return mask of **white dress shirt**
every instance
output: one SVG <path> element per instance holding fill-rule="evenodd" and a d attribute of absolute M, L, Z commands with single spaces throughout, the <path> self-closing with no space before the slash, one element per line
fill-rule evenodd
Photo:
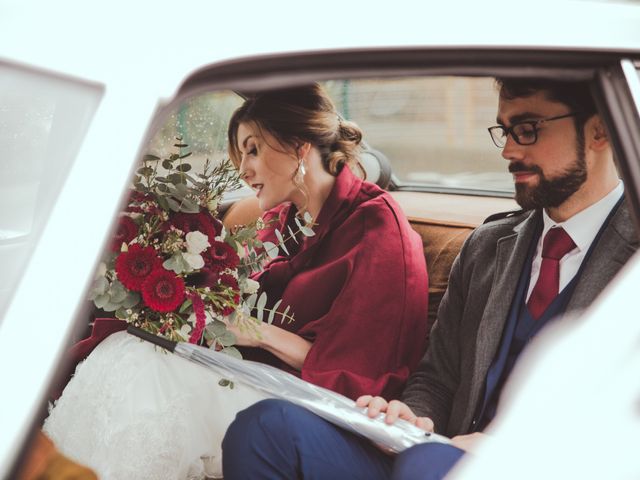
<path fill-rule="evenodd" d="M 562 291 L 577 273 L 585 256 L 602 225 L 615 205 L 622 196 L 624 191 L 623 181 L 620 181 L 614 189 L 600 200 L 563 222 L 557 223 L 550 218 L 545 210 L 543 210 L 543 230 L 538 242 L 532 265 L 530 281 L 526 299 L 528 300 L 538 278 L 540 271 L 543 239 L 548 231 L 553 227 L 563 227 L 577 246 L 559 261 L 560 268 L 559 275 L 559 291 Z"/>

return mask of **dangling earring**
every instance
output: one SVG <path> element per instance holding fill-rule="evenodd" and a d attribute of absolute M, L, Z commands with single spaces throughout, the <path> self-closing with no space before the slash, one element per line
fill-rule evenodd
<path fill-rule="evenodd" d="M 304 161 L 301 157 L 299 160 L 298 170 L 303 178 L 306 174 L 306 169 L 304 163 Z"/>

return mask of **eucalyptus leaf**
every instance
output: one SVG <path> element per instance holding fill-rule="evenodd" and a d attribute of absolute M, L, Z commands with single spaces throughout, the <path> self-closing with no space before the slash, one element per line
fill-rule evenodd
<path fill-rule="evenodd" d="M 171 160 L 165 159 L 162 163 L 162 167 L 165 169 L 170 170 L 173 168 L 173 164 Z"/>
<path fill-rule="evenodd" d="M 222 348 L 221 353 L 222 353 L 226 354 L 238 359 L 242 359 L 242 355 L 238 349 L 232 346 Z"/>
<path fill-rule="evenodd" d="M 264 243 L 263 241 L 263 246 L 268 256 L 272 259 L 276 258 L 278 255 L 278 248 L 275 244 L 271 242 L 265 241 Z M 252 261 L 255 260 L 255 255 L 254 253 L 254 258 L 251 259 Z"/>
<path fill-rule="evenodd" d="M 170 197 L 164 197 L 166 200 L 170 209 L 175 212 L 179 212 L 180 210 L 180 203 L 178 202 L 174 199 Z"/>
<path fill-rule="evenodd" d="M 100 277 L 95 280 L 93 285 L 92 292 L 96 296 L 104 294 L 108 290 L 109 286 L 109 281 L 103 276 L 104 277 Z"/>
<path fill-rule="evenodd" d="M 282 314 L 281 324 L 285 322 L 283 321 L 287 319 L 287 315 L 289 311 L 290 307 L 290 305 L 288 305 Z M 289 322 L 291 322 L 291 319 L 289 319 Z"/>
<path fill-rule="evenodd" d="M 166 211 L 170 210 L 170 206 L 168 201 L 168 197 L 162 196 L 157 196 L 157 201 L 159 205 L 162 209 Z"/>
<path fill-rule="evenodd" d="M 177 143 L 173 145 L 175 146 L 173 147 L 183 148 L 187 147 L 190 145 L 183 143 Z"/>
<path fill-rule="evenodd" d="M 143 161 L 156 161 L 160 160 L 160 158 L 154 155 L 150 154 L 146 154 L 143 158 Z"/>
<path fill-rule="evenodd" d="M 295 234 L 289 225 L 287 225 L 287 226 L 290 236 L 296 244 L 300 244 L 299 243 L 297 239 Z"/>
<path fill-rule="evenodd" d="M 272 308 L 269 314 L 267 322 L 268 324 L 272 324 L 274 319 L 275 314 L 278 308 L 282 301 L 282 299 L 279 299 Z"/>
<path fill-rule="evenodd" d="M 177 170 L 181 172 L 187 172 L 191 170 L 192 169 L 191 165 L 187 163 L 183 163 L 183 164 L 177 166 L 176 169 Z"/>
<path fill-rule="evenodd" d="M 120 319 L 121 320 L 125 320 L 128 318 L 127 309 L 123 307 L 118 308 L 115 313 L 116 318 Z"/>
<path fill-rule="evenodd" d="M 174 184 L 175 191 L 177 192 L 180 197 L 184 197 L 184 196 L 188 195 L 189 192 L 187 186 L 183 183 L 176 183 L 178 184 Z"/>
<path fill-rule="evenodd" d="M 279 247 L 288 255 L 290 255 L 285 245 L 284 240 L 281 233 L 278 229 L 275 229 L 275 234 L 277 238 L 279 243 Z"/>
<path fill-rule="evenodd" d="M 180 274 L 191 270 L 190 266 L 184 259 L 181 252 L 176 252 L 168 259 L 163 262 L 163 267 L 168 270 L 170 270 L 177 274 Z"/>
<path fill-rule="evenodd" d="M 173 173 L 167 176 L 167 180 L 171 183 L 175 185 L 180 184 L 184 184 L 185 180 L 184 176 L 178 173 Z"/>
<path fill-rule="evenodd" d="M 256 307 L 257 313 L 257 318 L 259 322 L 262 322 L 263 318 L 264 310 L 267 300 L 267 296 L 266 292 L 263 291 L 260 295 L 257 301 Z"/>
<path fill-rule="evenodd" d="M 122 303 L 127 295 L 127 291 L 123 285 L 118 281 L 114 281 L 109 289 L 110 301 L 114 303 Z"/>
<path fill-rule="evenodd" d="M 303 218 L 307 224 L 308 224 L 312 223 L 313 219 L 311 215 L 308 211 L 306 211 L 303 216 Z"/>
<path fill-rule="evenodd" d="M 180 211 L 187 213 L 198 213 L 200 210 L 199 205 L 191 200 L 187 198 L 183 199 L 180 207 Z"/>
<path fill-rule="evenodd" d="M 140 297 L 139 293 L 131 291 L 129 291 L 127 295 L 127 296 L 122 303 L 123 308 L 131 308 L 136 305 L 140 302 Z"/>
<path fill-rule="evenodd" d="M 94 303 L 97 308 L 103 309 L 103 308 L 109 301 L 110 297 L 108 293 L 104 293 L 104 294 L 96 296 L 95 300 L 94 298 Z"/>
<path fill-rule="evenodd" d="M 192 152 L 189 152 L 185 154 L 180 156 L 179 158 L 182 159 L 189 157 L 191 154 L 192 156 Z"/>
<path fill-rule="evenodd" d="M 222 322 L 218 320 L 215 320 L 205 327 L 205 329 L 215 337 L 218 337 L 224 334 L 227 330 L 227 329 L 226 325 Z"/>
<path fill-rule="evenodd" d="M 146 166 L 138 169 L 137 172 L 139 175 L 145 176 L 149 176 L 153 174 L 153 168 L 148 166 Z"/>
<path fill-rule="evenodd" d="M 315 236 L 315 232 L 310 228 L 305 226 L 301 226 L 303 227 L 300 227 L 300 231 L 307 237 L 311 237 Z"/>
<path fill-rule="evenodd" d="M 121 305 L 119 304 L 114 303 L 110 302 L 108 302 L 102 307 L 101 308 L 106 312 L 115 312 L 117 309 L 121 307 Z"/>
<path fill-rule="evenodd" d="M 248 307 L 249 310 L 252 310 L 254 308 L 256 300 L 257 300 L 257 294 L 251 294 L 246 300 L 244 303 L 246 307 Z"/>

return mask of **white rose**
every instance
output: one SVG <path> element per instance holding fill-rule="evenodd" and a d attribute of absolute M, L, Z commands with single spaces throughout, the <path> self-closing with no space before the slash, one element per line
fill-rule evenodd
<path fill-rule="evenodd" d="M 210 244 L 208 240 L 208 237 L 199 231 L 193 231 L 186 234 L 187 251 L 191 254 L 198 254 L 205 250 Z"/>
<path fill-rule="evenodd" d="M 246 279 L 245 284 L 244 292 L 250 294 L 258 293 L 257 292 L 260 286 L 259 282 L 256 281 L 252 279 Z"/>
<path fill-rule="evenodd" d="M 188 253 L 183 252 L 182 255 L 184 259 L 192 269 L 196 270 L 202 268 L 205 264 L 203 257 L 199 254 Z"/>

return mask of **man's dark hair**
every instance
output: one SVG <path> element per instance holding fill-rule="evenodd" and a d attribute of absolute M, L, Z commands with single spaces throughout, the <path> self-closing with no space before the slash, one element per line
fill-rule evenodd
<path fill-rule="evenodd" d="M 591 116 L 597 113 L 596 105 L 590 90 L 589 81 L 565 81 L 537 78 L 496 78 L 496 82 L 501 98 L 510 100 L 517 98 L 529 97 L 539 92 L 544 92 L 547 99 L 551 101 L 562 103 L 568 106 L 571 112 L 581 113 L 574 118 L 574 124 L 577 132 L 579 144 L 584 145 L 584 125 Z"/>

